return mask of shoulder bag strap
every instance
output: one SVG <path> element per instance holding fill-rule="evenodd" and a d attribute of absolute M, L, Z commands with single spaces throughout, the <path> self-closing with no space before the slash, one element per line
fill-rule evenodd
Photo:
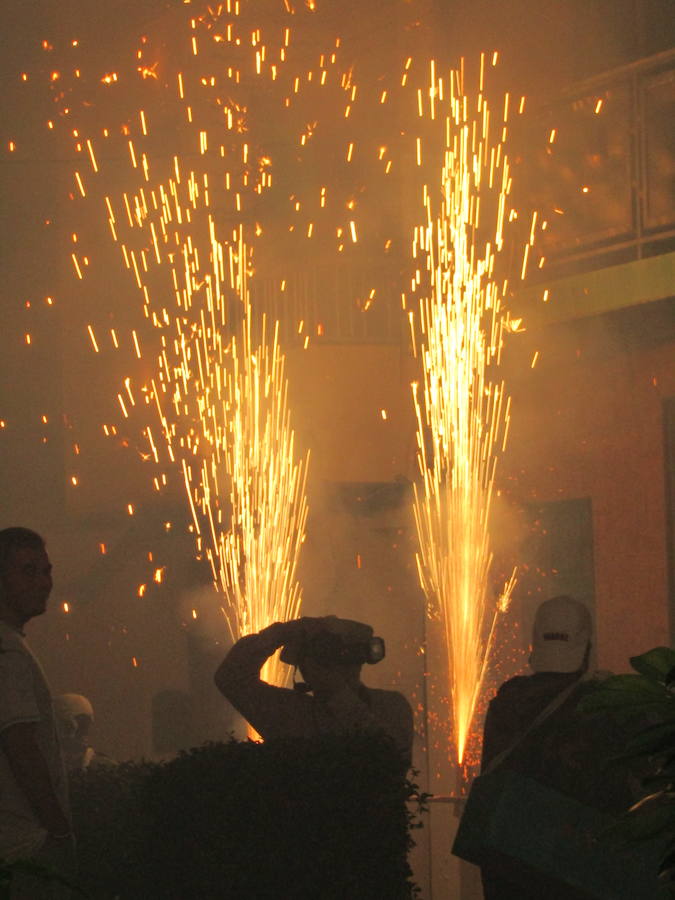
<path fill-rule="evenodd" d="M 560 707 L 582 681 L 584 676 L 581 676 L 553 698 L 550 702 L 535 718 L 524 731 L 513 740 L 510 745 L 492 760 L 482 774 L 487 774 L 491 772 L 507 758 L 515 749 L 531 732 L 545 721 L 554 711 Z"/>

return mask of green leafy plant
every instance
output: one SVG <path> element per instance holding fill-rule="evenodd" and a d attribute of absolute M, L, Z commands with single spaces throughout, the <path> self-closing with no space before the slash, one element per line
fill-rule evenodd
<path fill-rule="evenodd" d="M 630 736 L 619 759 L 636 763 L 641 768 L 640 779 L 646 795 L 631 807 L 611 830 L 617 838 L 632 841 L 658 840 L 663 842 L 664 849 L 659 872 L 665 895 L 675 897 L 675 650 L 665 647 L 657 647 L 644 654 L 631 658 L 630 663 L 636 674 L 613 675 L 604 680 L 597 689 L 582 700 L 578 709 L 586 713 L 608 712 L 625 725 Z"/>
<path fill-rule="evenodd" d="M 15 876 L 23 874 L 30 876 L 35 881 L 58 885 L 68 888 L 76 896 L 91 900 L 86 892 L 76 883 L 71 879 L 64 877 L 50 868 L 36 863 L 29 859 L 20 859 L 9 862 L 0 858 L 0 900 L 11 900 L 12 894 L 12 886 Z"/>

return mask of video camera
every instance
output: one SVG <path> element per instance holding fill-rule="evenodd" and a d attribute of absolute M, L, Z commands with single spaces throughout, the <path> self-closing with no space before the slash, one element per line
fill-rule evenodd
<path fill-rule="evenodd" d="M 296 639 L 287 643 L 281 650 L 280 660 L 295 667 L 307 657 L 323 665 L 377 664 L 385 657 L 385 644 L 383 638 L 374 636 L 372 627 L 365 624 L 330 616 L 311 620 L 314 627 L 302 629 Z"/>

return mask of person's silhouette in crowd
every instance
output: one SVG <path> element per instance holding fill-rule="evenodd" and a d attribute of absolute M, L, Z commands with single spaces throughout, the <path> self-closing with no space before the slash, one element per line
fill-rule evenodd
<path fill-rule="evenodd" d="M 29 529 L 14 526 L 0 531 L 0 857 L 7 861 L 26 859 L 55 871 L 72 874 L 74 863 L 74 848 L 67 793 L 67 779 L 59 743 L 50 690 L 41 666 L 25 641 L 24 628 L 31 619 L 45 613 L 52 586 L 52 567 L 42 537 Z M 68 896 L 70 892 L 57 883 L 23 873 L 12 880 L 11 900 L 35 900 Z"/>
<path fill-rule="evenodd" d="M 481 769 L 484 773 L 504 766 L 587 805 L 608 812 L 620 812 L 632 803 L 630 772 L 623 765 L 608 765 L 609 760 L 621 751 L 627 735 L 609 716 L 585 716 L 576 709 L 581 697 L 594 689 L 603 673 L 588 674 L 593 622 L 589 610 L 584 604 L 569 596 L 556 596 L 542 603 L 537 610 L 533 628 L 532 649 L 529 661 L 533 674 L 514 677 L 503 684 L 489 705 L 485 721 Z M 528 893 L 522 882 L 511 883 L 489 863 L 481 867 L 485 900 L 540 900 L 540 895 Z"/>
<path fill-rule="evenodd" d="M 400 692 L 368 688 L 360 681 L 363 663 L 376 663 L 384 655 L 384 643 L 373 635 L 373 629 L 365 624 L 328 616 L 320 618 L 304 617 L 290 622 L 276 623 L 255 634 L 243 637 L 233 645 L 215 674 L 215 682 L 221 692 L 264 739 L 279 737 L 310 737 L 327 733 L 345 734 L 356 731 L 376 731 L 391 736 L 401 753 L 406 765 L 410 764 L 413 733 L 412 711 L 406 698 Z M 280 648 L 282 662 L 299 668 L 304 681 L 290 689 L 274 686 L 263 681 L 260 674 L 264 663 Z"/>
<path fill-rule="evenodd" d="M 62 751 L 66 768 L 69 774 L 80 772 L 99 766 L 113 766 L 117 763 L 111 758 L 97 751 L 91 744 L 91 731 L 94 724 L 94 712 L 92 704 L 87 697 L 73 693 L 66 693 L 55 697 L 53 703 Z"/>

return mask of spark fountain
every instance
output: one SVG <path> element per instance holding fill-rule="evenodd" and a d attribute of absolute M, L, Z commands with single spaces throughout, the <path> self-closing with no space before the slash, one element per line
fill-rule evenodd
<path fill-rule="evenodd" d="M 424 186 L 425 224 L 415 229 L 413 256 L 424 263 L 427 293 L 420 301 L 419 320 L 423 384 L 413 384 L 413 397 L 417 420 L 418 458 L 421 483 L 415 486 L 414 509 L 419 545 L 417 560 L 419 576 L 431 612 L 440 619 L 446 651 L 456 757 L 461 766 L 489 659 L 498 615 L 507 610 L 516 579 L 516 569 L 496 599 L 492 600 L 490 522 L 497 459 L 507 440 L 510 402 L 503 382 L 495 379 L 506 332 L 514 327 L 504 305 L 509 283 L 498 279 L 497 264 L 506 247 L 505 230 L 517 214 L 508 210 L 511 176 L 506 148 L 509 96 L 505 95 L 502 119 L 494 126 L 485 93 L 485 56 L 481 58 L 478 96 L 468 97 L 463 66 L 452 72 L 448 83 L 437 77 L 432 63 L 428 110 L 419 109 L 445 134 L 438 209 L 437 192 Z M 520 273 L 524 275 L 536 224 L 535 216 Z M 414 317 L 409 313 L 415 341 Z"/>
<path fill-rule="evenodd" d="M 210 273 L 198 270 L 198 250 L 186 239 L 177 263 L 167 259 L 174 283 L 182 285 L 175 295 L 182 312 L 150 318 L 164 330 L 176 331 L 172 340 L 162 333 L 155 375 L 143 391 L 156 408 L 169 458 L 181 467 L 198 549 L 209 559 L 215 584 L 224 597 L 223 610 L 233 641 L 276 621 L 294 618 L 300 613 L 301 593 L 296 573 L 307 518 L 306 479 L 309 455 L 298 461 L 290 418 L 284 356 L 280 348 L 277 321 L 270 336 L 265 316 L 257 320 L 252 309 L 247 280 L 247 250 L 240 230 L 238 244 L 225 247 L 217 238 L 213 219 L 209 219 L 211 242 L 207 245 Z M 264 673 L 268 680 L 281 685 L 286 674 L 275 659 Z M 144 429 L 156 463 L 161 459 L 149 424 Z M 140 215 L 135 226 L 155 232 L 147 218 Z M 147 289 L 143 295 L 151 305 L 152 297 Z"/>
<path fill-rule="evenodd" d="M 220 144 L 209 143 L 209 133 L 186 97 L 193 81 L 178 71 L 173 104 L 189 123 L 169 138 L 170 102 L 140 109 L 134 117 L 136 135 L 127 123 L 120 130 L 128 152 L 125 166 L 115 157 L 98 161 L 92 139 L 82 140 L 92 165 L 92 189 L 87 189 L 79 172 L 74 173 L 80 196 L 100 202 L 129 280 L 133 346 L 139 375 L 127 374 L 117 397 L 127 431 L 137 427 L 144 433 L 145 455 L 155 466 L 154 486 L 161 493 L 177 469 L 183 482 L 198 552 L 208 558 L 232 640 L 298 614 L 302 597 L 296 571 L 307 520 L 306 483 L 308 456 L 298 459 L 289 408 L 285 361 L 279 342 L 279 326 L 254 310 L 249 291 L 250 252 L 244 241 L 245 203 L 270 188 L 269 161 L 264 156 L 249 165 L 246 109 L 232 99 L 224 110 L 218 99 Z M 150 100 L 156 72 L 154 64 L 139 69 Z M 72 260 L 78 280 L 85 277 L 89 260 L 73 253 Z M 264 676 L 281 684 L 286 669 L 273 661 Z M 157 107 L 163 111 L 158 142 L 151 125 Z M 100 328 L 87 326 L 92 346 L 99 353 Z M 153 409 L 160 424 L 163 442 L 154 436 Z M 190 76 L 201 87 L 212 84 L 193 70 Z M 111 328 L 111 342 L 118 350 L 122 337 Z M 201 104 L 202 117 L 208 120 L 213 110 Z M 231 161 L 235 156 L 244 162 L 243 168 Z M 177 153 L 166 153 L 172 140 Z M 121 182 L 118 192 L 104 192 Z"/>
<path fill-rule="evenodd" d="M 255 329 L 246 279 L 245 248 L 241 241 L 236 272 L 236 290 L 245 307 L 241 334 L 232 338 L 230 366 L 226 366 L 226 396 L 211 413 L 220 414 L 217 445 L 223 449 L 224 473 L 228 481 L 232 521 L 228 531 L 216 530 L 207 497 L 222 495 L 222 478 L 217 453 L 212 456 L 210 467 L 202 465 L 197 496 L 203 518 L 207 518 L 211 544 L 207 551 L 217 583 L 229 600 L 229 610 L 225 610 L 234 637 L 256 632 L 274 622 L 298 617 L 302 595 L 295 575 L 307 519 L 306 481 L 309 452 L 303 461 L 296 461 L 294 434 L 290 424 L 284 357 L 279 347 L 277 321 L 271 341 L 266 334 L 267 324 L 263 316 L 259 341 L 254 338 Z M 263 674 L 271 683 L 282 684 L 288 671 L 275 656 L 267 664 Z M 190 493 L 192 475 L 186 465 L 186 492 Z M 199 523 L 194 503 L 190 503 L 197 528 Z"/>

